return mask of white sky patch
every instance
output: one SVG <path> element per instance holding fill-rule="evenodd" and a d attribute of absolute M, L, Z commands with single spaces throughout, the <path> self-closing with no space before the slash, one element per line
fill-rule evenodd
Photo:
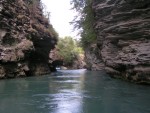
<path fill-rule="evenodd" d="M 43 2 L 46 6 L 46 9 L 49 13 L 50 11 L 50 21 L 53 26 L 57 32 L 58 32 L 60 37 L 71 36 L 75 38 L 77 37 L 78 38 L 80 37 L 75 35 L 77 35 L 77 32 L 73 32 L 73 25 L 70 25 L 69 21 L 70 22 L 71 22 L 76 14 L 76 12 L 72 10 L 70 10 L 72 6 L 70 4 L 70 0 L 42 0 L 42 4 Z"/>

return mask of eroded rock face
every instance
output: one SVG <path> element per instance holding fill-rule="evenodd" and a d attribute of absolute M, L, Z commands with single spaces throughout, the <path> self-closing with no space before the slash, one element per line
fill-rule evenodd
<path fill-rule="evenodd" d="M 48 20 L 43 16 L 41 7 L 40 0 L 33 0 L 35 1 L 29 0 L 0 0 L 0 78 L 11 78 L 21 76 L 22 76 L 40 75 L 51 72 L 48 68 L 48 64 L 49 54 L 50 50 L 54 48 L 57 41 L 57 39 L 49 29 L 53 28 L 52 27 L 48 22 Z"/>
<path fill-rule="evenodd" d="M 102 59 L 105 65 L 106 70 L 111 76 L 119 78 L 123 78 L 132 81 L 139 83 L 146 83 L 150 84 L 150 1 L 148 0 L 95 0 L 93 4 L 93 8 L 95 12 L 96 23 L 95 24 L 95 28 L 97 32 L 97 41 L 98 41 L 97 45 L 99 48 L 99 52 Z"/>
<path fill-rule="evenodd" d="M 99 53 L 99 50 L 96 44 L 91 44 L 91 47 L 90 45 L 87 49 L 86 47 L 85 54 L 85 56 L 86 68 L 90 70 L 102 70 L 106 67 L 105 66 Z"/>

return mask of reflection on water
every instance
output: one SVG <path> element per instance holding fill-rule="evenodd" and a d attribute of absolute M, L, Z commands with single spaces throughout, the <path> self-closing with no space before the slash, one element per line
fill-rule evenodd
<path fill-rule="evenodd" d="M 0 113 L 150 113 L 150 86 L 145 86 L 137 85 L 114 79 L 113 79 L 108 76 L 102 71 L 94 71 L 92 72 L 84 70 L 61 70 L 56 73 L 49 75 L 38 77 L 34 77 L 18 79 L 6 80 L 0 80 Z"/>

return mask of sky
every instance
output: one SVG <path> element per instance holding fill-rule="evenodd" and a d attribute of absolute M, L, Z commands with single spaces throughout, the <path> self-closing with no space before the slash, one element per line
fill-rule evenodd
<path fill-rule="evenodd" d="M 73 19 L 76 13 L 75 11 L 71 10 L 70 10 L 72 6 L 70 4 L 70 0 L 41 0 L 43 4 L 44 3 L 46 5 L 46 9 L 49 13 L 50 11 L 50 22 L 58 33 L 59 35 L 59 37 L 72 36 L 74 38 L 79 37 L 78 35 L 77 37 L 77 32 L 73 32 L 73 25 L 70 25 L 69 21 L 70 23 Z"/>

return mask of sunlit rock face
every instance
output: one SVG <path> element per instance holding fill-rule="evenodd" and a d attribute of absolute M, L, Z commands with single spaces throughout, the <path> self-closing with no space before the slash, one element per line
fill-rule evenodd
<path fill-rule="evenodd" d="M 50 71 L 48 66 L 49 54 L 50 50 L 53 49 L 57 41 L 57 39 L 53 34 L 50 29 L 53 27 L 49 24 L 47 19 L 43 16 L 41 7 L 40 0 L 0 0 L 0 78 L 7 78 L 20 77 L 34 75 L 40 75 L 51 72 Z"/>
<path fill-rule="evenodd" d="M 97 33 L 97 45 L 99 49 L 99 54 L 104 62 L 106 71 L 113 77 L 127 79 L 125 80 L 133 81 L 139 83 L 146 83 L 150 84 L 150 1 L 148 0 L 94 0 L 93 7 L 95 14 L 96 23 L 95 24 L 95 29 Z"/>

